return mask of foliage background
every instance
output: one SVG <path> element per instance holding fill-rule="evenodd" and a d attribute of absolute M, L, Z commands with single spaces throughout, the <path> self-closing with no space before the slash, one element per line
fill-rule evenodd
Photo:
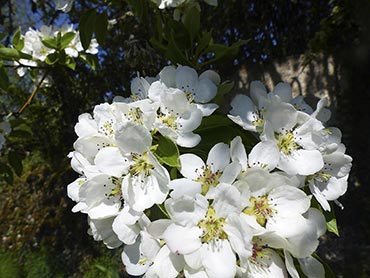
<path fill-rule="evenodd" d="M 41 88 L 29 107 L 20 115 L 13 117 L 12 124 L 15 130 L 8 136 L 6 148 L 1 150 L 0 167 L 4 172 L 4 165 L 10 163 L 14 172 L 12 184 L 7 183 L 8 175 L 0 177 L 0 277 L 126 277 L 121 263 L 119 250 L 111 251 L 105 249 L 102 243 L 95 242 L 86 232 L 88 228 L 85 215 L 70 213 L 73 203 L 66 197 L 66 186 L 76 178 L 66 157 L 76 138 L 73 128 L 80 113 L 91 112 L 95 104 L 110 100 L 117 95 L 130 95 L 129 82 L 136 74 L 154 76 L 168 61 L 171 54 L 159 51 L 157 44 L 152 40 L 155 26 L 150 24 L 159 14 L 147 0 L 140 0 L 144 8 L 136 11 L 132 1 L 98 1 L 76 0 L 72 11 L 67 15 L 55 10 L 52 1 L 34 1 L 0 0 L 0 31 L 6 35 L 1 42 L 8 46 L 16 29 L 21 26 L 23 34 L 29 26 L 37 28 L 44 24 L 78 23 L 83 13 L 96 6 L 100 12 L 107 11 L 109 19 L 116 19 L 117 23 L 110 29 L 105 43 L 100 47 L 99 65 L 96 71 L 79 61 L 75 71 L 64 67 L 54 67 L 50 73 L 53 81 L 52 86 Z M 193 65 L 204 69 L 211 67 L 220 73 L 223 80 L 238 80 L 238 70 L 244 67 L 264 67 L 277 60 L 285 60 L 293 56 L 304 55 L 306 65 L 310 66 L 320 55 L 331 56 L 335 63 L 334 81 L 330 84 L 319 84 L 328 90 L 335 116 L 329 124 L 340 127 L 343 133 L 343 141 L 354 160 L 347 194 L 340 199 L 346 209 L 335 208 L 341 237 L 329 233 L 323 238 L 319 253 L 330 265 L 338 277 L 370 277 L 370 267 L 368 260 L 370 253 L 370 206 L 367 200 L 370 195 L 370 171 L 367 160 L 370 155 L 370 47 L 370 2 L 366 0 L 351 1 L 347 0 L 262 0 L 219 0 L 219 6 L 215 8 L 201 4 L 201 29 L 212 32 L 212 37 L 216 43 L 230 46 L 239 41 L 246 40 L 235 57 L 231 55 L 210 65 L 205 62 L 212 60 L 213 55 L 204 55 L 192 61 Z M 0 115 L 18 111 L 34 87 L 32 77 L 18 78 L 10 68 L 9 73 L 11 84 L 6 90 L 0 89 Z M 276 70 L 272 76 L 275 84 L 282 80 L 282 75 Z M 167 18 L 172 18 L 172 10 L 162 14 Z M 254 77 L 259 74 L 249 74 Z"/>

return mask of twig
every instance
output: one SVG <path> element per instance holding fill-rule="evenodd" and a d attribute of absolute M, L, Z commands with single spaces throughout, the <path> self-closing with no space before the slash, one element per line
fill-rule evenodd
<path fill-rule="evenodd" d="M 45 72 L 38 84 L 35 87 L 32 92 L 30 96 L 24 104 L 20 109 L 18 112 L 20 114 L 24 111 L 26 107 L 30 104 L 33 98 L 41 86 L 44 80 L 49 72 L 50 71 L 45 71 Z"/>

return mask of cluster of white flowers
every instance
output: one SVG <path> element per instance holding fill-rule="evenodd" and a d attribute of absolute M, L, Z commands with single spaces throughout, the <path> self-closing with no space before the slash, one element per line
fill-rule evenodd
<path fill-rule="evenodd" d="M 135 78 L 132 82 L 130 98 L 116 98 L 112 104 L 104 103 L 95 107 L 93 115 L 81 114 L 75 128 L 78 138 L 70 155 L 72 168 L 82 176 L 68 186 L 68 196 L 77 203 L 72 210 L 87 213 L 91 233 L 95 240 L 102 240 L 108 248 L 117 248 L 123 244 L 122 260 L 129 274 L 147 277 L 242 277 L 288 277 L 299 278 L 297 264 L 305 276 L 319 278 L 325 276 L 324 267 L 313 255 L 327 227 L 321 209 L 313 208 L 310 191 L 324 210 L 330 210 L 329 203 L 345 193 L 352 157 L 346 156 L 338 128 L 324 128 L 323 123 L 330 116 L 323 99 L 315 111 L 300 98 L 293 99 L 290 86 L 282 82 L 269 94 L 259 81 L 251 84 L 251 98 L 239 94 L 233 101 L 229 117 L 245 129 L 259 134 L 260 141 L 248 154 L 240 136 L 230 138 L 229 144 L 221 142 L 212 147 L 205 162 L 189 150 L 179 156 L 177 169 L 164 162 L 156 151 L 161 137 L 164 136 L 180 147 L 193 148 L 202 140 L 194 131 L 201 123 L 203 117 L 211 115 L 219 106 L 209 102 L 215 97 L 220 80 L 219 74 L 209 70 L 198 76 L 195 70 L 185 66 L 167 66 L 154 78 Z"/>
<path fill-rule="evenodd" d="M 11 126 L 7 117 L 3 117 L 2 121 L 0 123 L 0 150 L 1 150 L 6 141 L 5 136 L 9 134 L 11 131 Z"/>
<path fill-rule="evenodd" d="M 62 36 L 68 33 L 74 34 L 73 38 L 64 49 L 66 55 L 73 58 L 78 57 L 79 53 L 84 51 L 81 43 L 80 38 L 79 32 L 74 29 L 72 25 L 66 24 L 61 27 L 51 26 L 42 25 L 39 31 L 31 28 L 21 37 L 24 41 L 24 47 L 20 51 L 31 56 L 32 56 L 32 60 L 24 59 L 19 59 L 19 64 L 26 66 L 34 67 L 38 65 L 38 62 L 44 62 L 49 54 L 56 52 L 56 49 L 50 48 L 46 46 L 43 40 L 48 39 L 55 38 L 58 36 Z M 98 44 L 96 39 L 92 39 L 89 48 L 84 52 L 92 54 L 98 54 Z M 21 77 L 24 75 L 26 68 L 19 68 L 18 73 Z"/>
<path fill-rule="evenodd" d="M 175 8 L 181 5 L 188 5 L 193 2 L 195 1 L 193 0 L 151 0 L 156 4 L 157 4 L 160 9 L 171 8 Z M 213 6 L 217 6 L 218 4 L 218 0 L 204 0 L 207 4 Z"/>

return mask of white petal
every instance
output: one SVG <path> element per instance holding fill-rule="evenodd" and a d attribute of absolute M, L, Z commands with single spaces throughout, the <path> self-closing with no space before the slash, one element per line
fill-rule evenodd
<path fill-rule="evenodd" d="M 274 205 L 279 217 L 288 217 L 299 214 L 302 214 L 307 211 L 310 206 L 310 200 L 306 194 L 301 190 L 297 188 L 287 185 L 283 185 L 275 188 L 271 190 L 269 196 L 273 200 L 269 202 Z"/>
<path fill-rule="evenodd" d="M 152 141 L 152 137 L 149 131 L 143 126 L 131 123 L 129 122 L 122 125 L 117 131 L 115 135 L 115 138 L 119 147 L 121 147 L 123 151 L 127 153 L 132 153 L 130 152 L 141 154 L 149 150 L 151 146 Z"/>
<path fill-rule="evenodd" d="M 159 81 L 154 81 L 150 86 L 148 90 L 148 94 L 149 98 L 155 102 L 160 102 L 160 98 L 163 93 L 167 93 L 166 92 L 168 88 L 163 83 Z"/>
<path fill-rule="evenodd" d="M 211 115 L 219 106 L 216 104 L 212 103 L 209 103 L 205 104 L 195 104 L 198 109 L 202 112 L 203 117 L 206 117 Z"/>
<path fill-rule="evenodd" d="M 297 121 L 298 114 L 296 110 L 291 104 L 287 103 L 272 103 L 267 109 L 264 118 L 269 121 L 270 121 L 275 132 L 281 132 L 285 130 L 289 130 L 291 129 L 296 125 Z"/>
<path fill-rule="evenodd" d="M 185 177 L 189 179 L 195 180 L 203 173 L 205 166 L 205 164 L 201 158 L 193 154 L 182 154 L 184 155 L 180 155 L 179 160 L 180 158 L 181 168 L 180 173 Z"/>
<path fill-rule="evenodd" d="M 222 171 L 230 162 L 230 151 L 229 146 L 224 143 L 219 143 L 212 147 L 212 148 L 209 152 L 206 164 L 212 168 L 210 169 L 214 172 L 218 171 L 218 170 Z"/>
<path fill-rule="evenodd" d="M 120 151 L 117 147 L 107 147 L 102 149 L 97 153 L 97 154 L 95 158 L 95 163 L 98 169 L 103 173 L 113 176 L 117 177 L 121 177 L 124 174 L 126 174 L 129 168 L 129 163 L 127 158 L 123 157 L 123 156 Z"/>
<path fill-rule="evenodd" d="M 261 98 L 266 98 L 267 96 L 266 88 L 265 88 L 264 84 L 260 81 L 252 81 L 250 85 L 250 95 L 252 99 L 255 104 L 258 104 Z"/>
<path fill-rule="evenodd" d="M 190 132 L 188 133 L 180 133 L 176 141 L 177 144 L 182 147 L 191 148 L 197 146 L 201 140 L 201 139 L 200 135 Z"/>
<path fill-rule="evenodd" d="M 176 199 L 180 197 L 185 195 L 190 196 L 195 198 L 196 194 L 201 193 L 202 189 L 201 188 L 201 183 L 193 181 L 189 179 L 185 178 L 179 178 L 181 179 L 177 179 L 170 181 L 169 186 L 169 188 L 174 190 L 170 194 L 172 198 Z"/>
<path fill-rule="evenodd" d="M 141 77 L 135 77 L 131 82 L 131 93 L 135 95 L 141 99 L 147 98 L 148 96 L 148 92 L 150 85 L 148 82 L 148 81 Z"/>
<path fill-rule="evenodd" d="M 113 222 L 112 226 L 113 230 L 117 235 L 120 240 L 126 244 L 134 244 L 135 241 L 141 229 L 138 223 L 137 222 L 142 214 L 137 212 L 131 210 L 126 206 L 115 219 Z"/>
<path fill-rule="evenodd" d="M 295 265 L 294 267 L 294 262 L 292 257 L 288 251 L 284 250 L 285 263 L 289 274 L 290 274 L 292 278 L 300 278 L 300 277 L 297 270 L 296 269 Z"/>
<path fill-rule="evenodd" d="M 141 258 L 141 252 L 140 247 L 141 241 L 139 238 L 134 244 L 125 246 L 121 255 L 122 262 L 124 263 L 126 272 L 131 275 L 138 276 L 143 274 L 146 272 L 150 265 L 145 263 L 139 263 L 139 262 Z"/>
<path fill-rule="evenodd" d="M 201 240 L 200 238 L 203 232 L 202 229 L 196 226 L 194 227 L 185 227 L 173 224 L 166 229 L 163 235 L 163 238 L 166 242 L 167 247 L 169 248 L 172 253 L 179 254 L 188 254 L 193 252 L 201 247 Z"/>
<path fill-rule="evenodd" d="M 218 217 L 222 217 L 226 218 L 233 213 L 238 213 L 243 209 L 240 200 L 240 192 L 233 186 L 226 184 L 220 184 L 216 187 L 215 192 L 215 194 L 214 201 L 212 205 L 215 210 Z"/>
<path fill-rule="evenodd" d="M 199 82 L 197 90 L 194 93 L 194 98 L 195 102 L 206 103 L 213 99 L 216 96 L 217 92 L 217 87 L 211 80 L 207 79 L 203 79 L 199 81 Z"/>
<path fill-rule="evenodd" d="M 195 92 L 197 87 L 198 87 L 198 75 L 196 71 L 194 69 L 187 66 L 179 66 L 176 70 L 176 78 L 175 76 L 176 83 L 176 87 L 180 89 L 184 92 L 188 92 L 193 93 Z"/>
<path fill-rule="evenodd" d="M 167 66 L 163 68 L 159 74 L 160 80 L 162 82 L 169 88 L 172 87 L 172 88 L 176 87 L 175 74 L 176 76 L 176 70 L 174 66 Z"/>
<path fill-rule="evenodd" d="M 82 114 L 81 114 L 78 119 L 78 123 L 75 126 L 75 130 L 76 134 L 80 137 L 89 136 L 91 136 L 97 133 L 98 129 L 97 123 L 95 121 L 90 114 L 86 113 Z"/>
<path fill-rule="evenodd" d="M 281 155 L 279 163 L 277 167 L 278 168 L 286 172 L 287 174 L 292 175 L 298 174 L 301 175 L 311 175 L 319 171 L 324 165 L 322 156 L 320 152 L 316 150 L 306 150 L 302 149 L 294 152 L 290 155 Z"/>
<path fill-rule="evenodd" d="M 208 207 L 208 202 L 204 196 L 198 195 L 196 199 L 188 196 L 184 196 L 175 200 L 171 199 L 166 200 L 165 205 L 167 211 L 170 216 L 171 220 L 172 220 L 177 224 L 184 226 L 196 226 L 199 222 L 201 220 L 205 217 Z"/>
<path fill-rule="evenodd" d="M 200 74 L 199 79 L 206 79 L 206 78 L 211 80 L 215 85 L 219 85 L 221 83 L 221 79 L 219 75 L 219 74 L 212 70 L 207 70 Z"/>
<path fill-rule="evenodd" d="M 203 244 L 201 250 L 201 254 L 203 265 L 207 273 L 209 278 L 221 278 L 219 277 L 227 278 L 231 278 L 235 277 L 236 271 L 236 258 L 235 254 L 232 250 L 230 244 L 227 240 L 220 240 L 217 242 L 213 241 L 207 244 Z"/>
<path fill-rule="evenodd" d="M 230 152 L 231 160 L 239 162 L 239 163 L 244 170 L 247 169 L 248 164 L 246 163 L 248 162 L 246 150 L 245 149 L 240 136 L 237 136 L 231 141 L 230 146 Z"/>
<path fill-rule="evenodd" d="M 291 86 L 288 83 L 284 82 L 280 82 L 282 83 L 278 83 L 273 90 L 272 93 L 280 97 L 280 99 L 284 102 L 288 103 L 291 101 L 292 97 L 292 90 Z"/>
<path fill-rule="evenodd" d="M 301 259 L 298 259 L 299 263 L 304 274 L 309 278 L 325 278 L 325 270 L 323 266 L 317 259 L 312 256 L 309 257 Z"/>
<path fill-rule="evenodd" d="M 184 266 L 184 262 L 182 256 L 180 256 L 176 254 L 170 253 L 169 249 L 165 244 L 158 253 L 154 260 L 154 263 L 152 267 L 154 271 L 158 277 L 163 278 L 176 278 L 181 270 L 182 270 Z"/>
<path fill-rule="evenodd" d="M 275 142 L 271 141 L 263 141 L 258 143 L 258 144 L 254 146 L 249 155 L 249 166 L 252 167 L 261 167 L 267 169 L 268 171 L 272 171 L 277 166 L 280 159 L 280 153 L 278 148 Z"/>

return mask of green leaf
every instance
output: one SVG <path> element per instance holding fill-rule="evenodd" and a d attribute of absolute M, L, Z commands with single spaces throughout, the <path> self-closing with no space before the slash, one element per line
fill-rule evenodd
<path fill-rule="evenodd" d="M 19 53 L 16 49 L 12 48 L 8 48 L 2 47 L 4 48 L 0 48 L 0 58 L 7 60 L 12 60 L 21 58 Z"/>
<path fill-rule="evenodd" d="M 74 70 L 75 70 L 76 66 L 76 62 L 74 58 L 70 57 L 67 57 L 66 61 L 65 62 L 65 66 L 66 66 L 71 69 Z"/>
<path fill-rule="evenodd" d="M 332 207 L 330 212 L 324 211 L 323 210 L 324 217 L 325 215 L 327 229 L 328 231 L 333 233 L 339 237 L 339 231 L 333 208 Z"/>
<path fill-rule="evenodd" d="M 22 174 L 23 168 L 22 161 L 24 157 L 18 153 L 13 151 L 10 151 L 8 155 L 8 159 L 9 163 L 13 169 L 15 173 L 19 176 Z"/>
<path fill-rule="evenodd" d="M 211 115 L 211 116 L 203 118 L 201 125 L 197 128 L 195 132 L 205 131 L 205 130 L 217 128 L 222 127 L 231 126 L 233 123 L 229 118 L 224 115 L 216 114 Z"/>
<path fill-rule="evenodd" d="M 9 184 L 11 185 L 13 182 L 14 176 L 13 178 L 13 173 L 11 169 L 8 165 L 5 164 L 0 162 L 0 180 L 4 180 L 5 181 Z"/>
<path fill-rule="evenodd" d="M 63 49 L 67 47 L 75 37 L 76 35 L 76 33 L 72 32 L 68 32 L 62 36 L 60 42 L 60 49 Z"/>
<path fill-rule="evenodd" d="M 240 46 L 246 43 L 248 41 L 246 40 L 241 40 L 237 42 L 230 46 L 226 46 L 221 44 L 212 44 L 206 49 L 204 53 L 214 53 L 215 57 L 201 64 L 203 66 L 217 62 L 222 62 L 226 60 L 229 61 L 233 59 L 238 53 Z"/>
<path fill-rule="evenodd" d="M 45 61 L 47 64 L 52 65 L 59 61 L 59 57 L 60 58 L 58 53 L 55 52 L 50 54 L 46 57 Z"/>
<path fill-rule="evenodd" d="M 79 29 L 81 42 L 84 49 L 86 50 L 89 48 L 92 37 L 95 27 L 96 18 L 97 14 L 95 9 L 91 9 L 82 15 L 79 25 Z"/>
<path fill-rule="evenodd" d="M 0 41 L 1 41 L 8 35 L 6 33 L 0 32 Z"/>
<path fill-rule="evenodd" d="M 99 44 L 103 44 L 104 43 L 108 33 L 108 17 L 106 12 L 104 11 L 103 13 L 99 14 L 96 16 L 95 33 L 96 38 Z"/>
<path fill-rule="evenodd" d="M 1 65 L 0 70 L 0 88 L 4 90 L 5 91 L 7 91 L 9 86 L 9 79 L 7 73 L 3 67 Z"/>
<path fill-rule="evenodd" d="M 183 18 L 183 22 L 185 26 L 191 37 L 191 41 L 192 40 L 198 35 L 200 28 L 200 12 L 194 5 L 192 8 L 187 10 Z"/>
<path fill-rule="evenodd" d="M 96 56 L 91 54 L 82 54 L 78 56 L 85 62 L 94 70 L 96 70 L 97 69 L 99 65 L 98 60 Z"/>
<path fill-rule="evenodd" d="M 224 100 L 225 95 L 230 92 L 233 88 L 234 86 L 234 82 L 228 81 L 219 85 L 218 88 L 217 94 L 215 98 L 211 101 L 219 105 L 220 106 Z"/>
<path fill-rule="evenodd" d="M 24 45 L 24 40 L 25 39 L 21 38 L 21 28 L 18 28 L 18 29 L 15 33 L 12 40 L 12 44 L 14 48 L 20 51 L 23 49 Z"/>
<path fill-rule="evenodd" d="M 163 136 L 161 136 L 157 142 L 158 146 L 155 152 L 155 154 L 159 161 L 171 167 L 180 167 L 179 156 L 179 151 L 177 146 L 172 140 L 167 137 Z"/>
<path fill-rule="evenodd" d="M 58 43 L 57 38 L 46 38 L 42 40 L 42 43 L 47 47 L 51 49 L 58 49 Z"/>

